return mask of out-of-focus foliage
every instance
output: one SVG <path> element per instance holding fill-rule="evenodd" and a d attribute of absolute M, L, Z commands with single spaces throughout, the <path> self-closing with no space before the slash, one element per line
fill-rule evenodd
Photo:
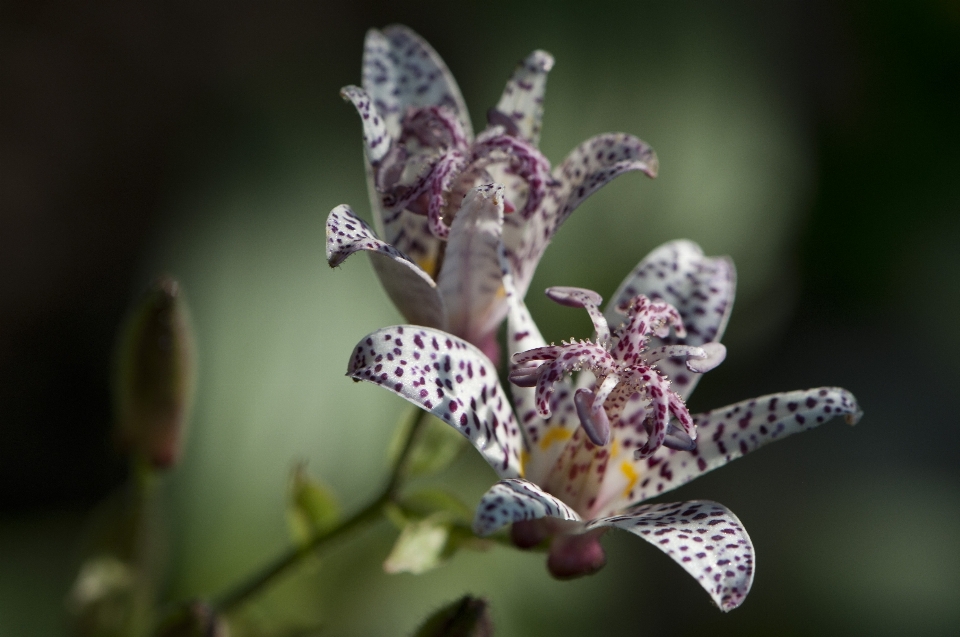
<path fill-rule="evenodd" d="M 610 129 L 636 133 L 654 145 L 662 164 L 656 182 L 625 176 L 579 209 L 547 251 L 528 299 L 548 340 L 588 335 L 586 318 L 575 332 L 537 291 L 549 285 L 580 285 L 608 294 L 639 257 L 664 240 L 689 236 L 711 254 L 731 254 L 738 267 L 740 288 L 726 361 L 696 395 L 692 410 L 788 387 L 833 383 L 854 390 L 867 412 L 857 428 L 832 427 L 789 440 L 679 491 L 677 497 L 721 500 L 741 516 L 759 552 L 757 583 L 744 607 L 722 618 L 668 560 L 613 533 L 604 539 L 610 564 L 595 577 L 565 584 L 548 579 L 541 553 L 463 551 L 423 576 L 382 573 L 398 530 L 385 523 L 341 544 L 231 620 L 235 634 L 276 634 L 284 622 L 333 634 L 388 635 L 412 631 L 440 602 L 468 592 L 489 598 L 499 635 L 622 633 L 675 634 L 949 634 L 960 622 L 960 548 L 953 511 L 960 510 L 958 404 L 960 204 L 960 11 L 949 1 L 730 3 L 575 2 L 378 4 L 253 2 L 232 5 L 144 3 L 51 11 L 39 2 L 0 10 L 4 109 L 3 182 L 9 222 L 0 233 L 6 304 L 0 317 L 0 490 L 6 507 L 0 530 L 0 633 L 51 634 L 64 631 L 64 601 L 83 558 L 68 550 L 83 526 L 65 507 L 85 508 L 123 477 L 108 452 L 110 348 L 127 300 L 159 271 L 175 272 L 189 291 L 202 368 L 190 445 L 162 490 L 172 542 L 163 594 L 181 600 L 220 591 L 289 547 L 286 492 L 291 462 L 308 458 L 312 472 L 339 495 L 346 515 L 363 505 L 385 480 L 391 427 L 405 404 L 343 378 L 351 347 L 362 334 L 399 321 L 368 266 L 329 271 L 323 263 L 323 218 L 335 204 L 350 203 L 365 216 L 360 124 L 337 94 L 340 86 L 359 81 L 362 35 L 368 27 L 404 21 L 425 36 L 450 63 L 476 119 L 496 98 L 515 62 L 536 47 L 549 50 L 558 60 L 549 80 L 542 148 L 554 163 L 582 138 Z M 495 478 L 472 454 L 463 454 L 423 484 L 451 491 L 471 507 Z M 430 515 L 436 504 L 409 507 L 411 519 Z"/>

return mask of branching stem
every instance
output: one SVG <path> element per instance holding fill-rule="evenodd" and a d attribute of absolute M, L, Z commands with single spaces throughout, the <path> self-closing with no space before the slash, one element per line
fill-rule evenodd
<path fill-rule="evenodd" d="M 377 520 L 382 514 L 383 507 L 393 501 L 401 484 L 405 467 L 417 436 L 427 420 L 428 412 L 417 409 L 411 416 L 412 422 L 402 448 L 393 466 L 386 486 L 377 498 L 362 509 L 327 532 L 316 536 L 306 545 L 291 549 L 248 580 L 222 595 L 213 605 L 217 613 L 226 613 L 234 610 L 266 588 L 313 552 L 356 529 L 362 528 Z"/>

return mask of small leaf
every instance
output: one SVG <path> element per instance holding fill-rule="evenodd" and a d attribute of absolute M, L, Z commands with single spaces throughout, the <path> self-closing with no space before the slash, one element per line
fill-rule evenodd
<path fill-rule="evenodd" d="M 415 634 L 414 637 L 492 637 L 494 633 L 486 600 L 468 595 L 444 607 L 431 615 Z"/>
<path fill-rule="evenodd" d="M 384 562 L 384 570 L 391 574 L 407 572 L 413 574 L 420 574 L 438 567 L 447 556 L 445 551 L 450 533 L 450 524 L 432 517 L 408 523 L 401 532 L 390 554 Z"/>
<path fill-rule="evenodd" d="M 309 476 L 304 465 L 300 464 L 294 470 L 290 485 L 288 518 L 293 535 L 298 542 L 305 545 L 318 535 L 323 535 L 335 527 L 340 518 L 340 505 L 330 489 L 318 481 Z"/>
<path fill-rule="evenodd" d="M 406 467 L 406 476 L 411 477 L 422 476 L 434 474 L 447 467 L 456 458 L 467 440 L 453 428 L 437 418 L 431 416 L 418 433 Z"/>
<path fill-rule="evenodd" d="M 71 614 L 75 631 L 80 634 L 101 635 L 113 637 L 127 634 L 134 620 L 136 574 L 131 565 L 112 555 L 99 555 L 86 560 L 81 567 L 67 598 L 67 607 Z"/>
<path fill-rule="evenodd" d="M 440 489 L 423 489 L 403 498 L 399 503 L 405 514 L 419 518 L 424 518 L 442 514 L 447 521 L 469 524 L 472 519 L 473 513 L 472 509 L 452 494 Z"/>

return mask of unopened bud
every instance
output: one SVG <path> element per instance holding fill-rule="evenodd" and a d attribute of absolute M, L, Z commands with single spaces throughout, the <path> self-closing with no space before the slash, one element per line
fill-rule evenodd
<path fill-rule="evenodd" d="M 570 579 L 596 573 L 605 565 L 606 559 L 604 551 L 598 538 L 608 529 L 603 528 L 581 534 L 559 534 L 554 537 L 549 550 L 547 565 L 549 571 L 556 579 Z"/>
<path fill-rule="evenodd" d="M 153 284 L 139 304 L 132 309 L 121 331 L 117 349 L 115 386 L 116 432 L 123 448 L 142 457 L 154 468 L 165 469 L 175 464 L 179 458 L 192 404 L 196 375 L 196 358 L 194 341 L 187 308 L 178 282 L 168 277 L 162 277 Z"/>
<path fill-rule="evenodd" d="M 459 600 L 439 610 L 426 621 L 416 633 L 414 637 L 492 637 L 494 633 L 492 622 L 489 614 L 489 604 L 483 599 L 466 595 Z"/>
<path fill-rule="evenodd" d="M 161 626 L 155 637 L 229 637 L 229 629 L 225 621 L 215 613 L 209 605 L 200 601 L 196 601 L 180 611 Z"/>

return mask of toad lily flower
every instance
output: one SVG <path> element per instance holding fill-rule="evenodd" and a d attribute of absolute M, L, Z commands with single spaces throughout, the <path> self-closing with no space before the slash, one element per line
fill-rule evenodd
<path fill-rule="evenodd" d="M 368 251 L 381 282 L 404 317 L 412 323 L 448 331 L 495 355 L 495 330 L 508 312 L 501 279 L 499 249 L 501 241 L 519 294 L 524 295 L 540 257 L 560 225 L 585 198 L 622 173 L 638 170 L 653 178 L 659 169 L 656 155 L 645 142 L 626 134 L 606 134 L 591 138 L 572 151 L 554 171 L 538 147 L 547 75 L 554 62 L 547 52 L 534 51 L 516 68 L 496 106 L 488 111 L 488 127 L 476 137 L 458 86 L 438 54 L 413 31 L 397 25 L 367 33 L 363 61 L 363 87 L 346 86 L 341 94 L 354 104 L 362 118 L 369 191 L 377 234 L 345 205 L 331 211 L 327 225 L 327 260 L 334 267 L 358 250 Z M 507 213 L 505 217 L 471 208 L 469 193 L 481 185 L 504 184 L 498 205 Z M 486 239 L 459 237 L 465 229 L 472 233 L 482 224 Z M 478 214 L 490 222 L 477 221 Z"/>
<path fill-rule="evenodd" d="M 483 536 L 511 523 L 516 544 L 527 547 L 550 539 L 549 570 L 558 577 L 582 575 L 601 567 L 605 560 L 598 536 L 611 527 L 632 532 L 671 556 L 704 587 L 722 611 L 740 606 L 752 584 L 754 565 L 752 542 L 736 516 L 722 505 L 706 501 L 659 504 L 643 503 L 770 442 L 813 427 L 839 414 L 854 424 L 861 413 L 853 396 L 843 388 L 827 387 L 769 395 L 689 417 L 681 401 L 691 393 L 700 374 L 723 358 L 718 341 L 724 330 L 734 297 L 734 269 L 728 259 L 706 257 L 695 243 L 679 241 L 662 245 L 641 262 L 620 286 L 601 321 L 596 294 L 568 288 L 551 290 L 553 299 L 589 310 L 597 330 L 597 342 L 547 347 L 507 274 L 504 278 L 510 301 L 508 344 L 516 362 L 510 377 L 520 385 L 512 391 L 519 419 L 514 415 L 491 363 L 476 347 L 452 335 L 428 327 L 400 326 L 379 329 L 356 345 L 347 375 L 385 387 L 447 422 L 470 440 L 501 478 L 480 500 L 473 530 Z M 583 370 L 575 386 L 566 377 L 575 358 Z M 610 335 L 607 324 L 618 325 L 625 311 L 627 320 Z M 671 415 L 680 425 L 664 425 Z M 532 370 L 529 361 L 545 361 Z M 597 433 L 609 424 L 608 436 Z"/>

